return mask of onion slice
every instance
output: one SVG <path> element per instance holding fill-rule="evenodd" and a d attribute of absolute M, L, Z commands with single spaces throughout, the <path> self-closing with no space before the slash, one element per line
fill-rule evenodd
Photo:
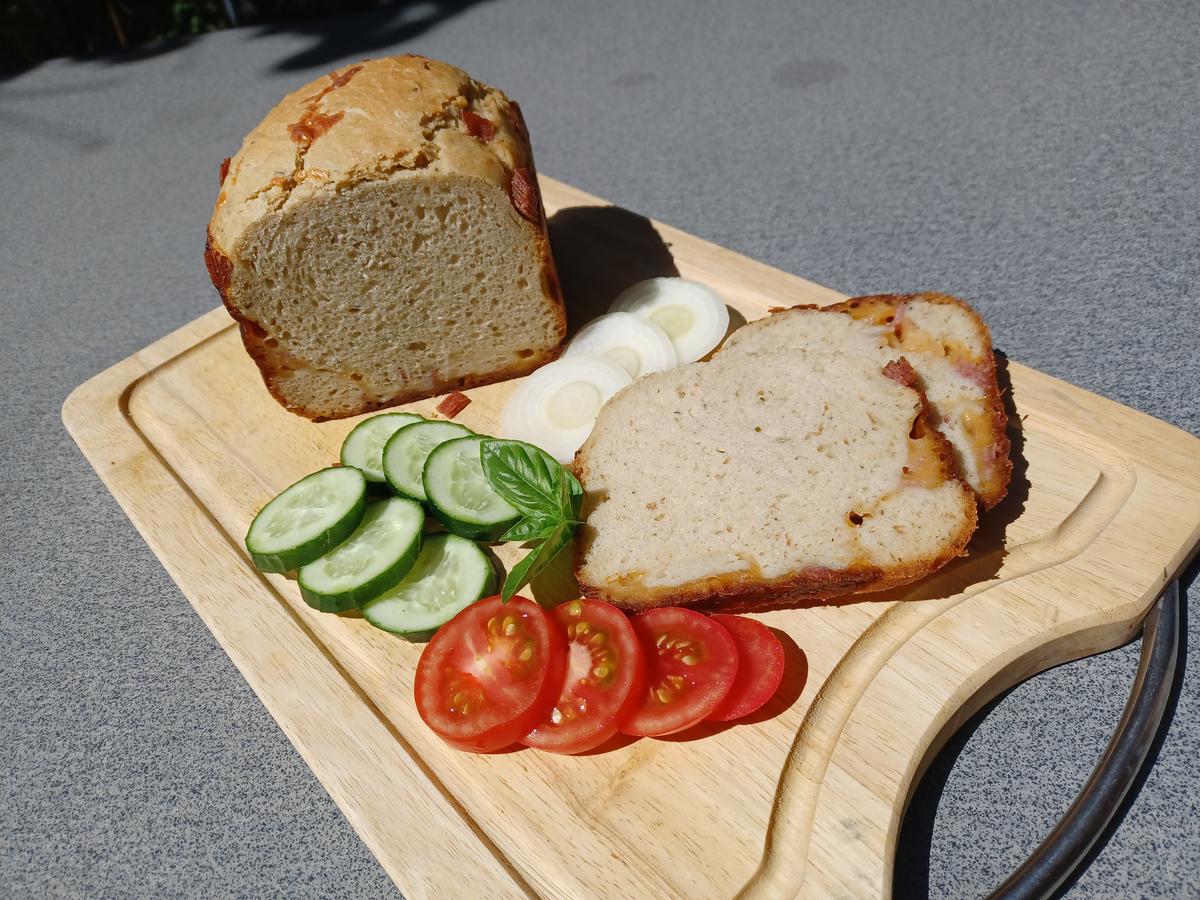
<path fill-rule="evenodd" d="M 610 312 L 628 312 L 653 322 L 665 331 L 673 343 L 680 365 L 700 360 L 719 345 L 726 335 L 729 324 L 729 313 L 725 303 L 708 287 L 699 283 L 678 278 L 658 277 L 637 283 L 620 294 L 610 307 Z"/>
<path fill-rule="evenodd" d="M 599 317 L 588 324 L 579 332 L 566 348 L 565 357 L 584 355 L 603 358 L 618 364 L 634 379 L 646 374 L 665 371 L 679 364 L 673 343 L 665 331 L 651 320 L 626 312 L 614 312 Z"/>
<path fill-rule="evenodd" d="M 524 379 L 508 400 L 500 415 L 501 432 L 506 437 L 525 441 L 542 448 L 561 463 L 568 463 L 588 436 L 601 406 L 615 393 L 632 382 L 630 375 L 618 364 L 602 358 L 581 355 L 561 358 L 540 368 Z"/>

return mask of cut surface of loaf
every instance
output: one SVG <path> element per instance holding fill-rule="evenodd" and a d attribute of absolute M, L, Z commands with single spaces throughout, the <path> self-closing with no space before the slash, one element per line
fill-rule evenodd
<path fill-rule="evenodd" d="M 949 444 L 926 420 L 927 406 L 910 367 L 899 361 L 885 369 L 870 357 L 791 350 L 785 353 L 731 354 L 640 379 L 607 401 L 574 464 L 585 491 L 585 523 L 578 548 L 577 573 L 583 592 L 631 610 L 661 605 L 734 603 L 743 609 L 786 599 L 824 599 L 904 584 L 930 573 L 961 553 L 976 525 L 976 504 L 970 489 L 955 476 Z"/>
<path fill-rule="evenodd" d="M 990 333 L 978 314 L 962 300 L 939 294 L 861 296 L 827 307 L 800 306 L 782 310 L 750 323 L 733 333 L 721 351 L 722 356 L 745 353 L 777 353 L 791 350 L 845 353 L 876 359 L 881 365 L 903 356 L 912 366 L 933 409 L 932 423 L 951 441 L 960 472 L 976 493 L 985 510 L 992 508 L 1006 495 L 1012 468 L 1005 410 L 998 387 Z"/>
<path fill-rule="evenodd" d="M 519 108 L 499 91 L 446 64 L 412 55 L 363 62 L 334 72 L 287 96 L 247 137 L 240 151 L 222 167 L 222 186 L 210 225 L 205 257 L 210 274 L 273 395 L 292 411 L 314 419 L 338 418 L 526 373 L 557 356 L 566 326 L 528 139 Z"/>

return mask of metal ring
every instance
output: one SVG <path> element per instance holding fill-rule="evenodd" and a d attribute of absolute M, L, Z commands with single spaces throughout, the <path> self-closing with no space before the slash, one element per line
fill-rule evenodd
<path fill-rule="evenodd" d="M 1172 688 L 1180 646 L 1180 587 L 1177 579 L 1169 584 L 1145 619 L 1138 671 L 1121 719 L 1103 755 L 1083 789 L 1059 823 L 1031 855 L 990 897 L 994 900 L 1027 900 L 1050 897 L 1077 868 L 1107 827 L 1136 778 L 1158 733 Z"/>

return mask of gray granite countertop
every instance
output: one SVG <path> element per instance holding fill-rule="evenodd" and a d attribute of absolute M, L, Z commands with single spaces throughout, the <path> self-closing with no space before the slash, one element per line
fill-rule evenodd
<path fill-rule="evenodd" d="M 1016 359 L 1200 434 L 1200 5 L 1180 2 L 866 2 L 862 0 L 618 3 L 495 0 L 421 5 L 281 28 L 247 28 L 107 59 L 53 62 L 0 83 L 0 358 L 6 415 L 0 450 L 0 893 L 18 896 L 389 896 L 394 888 L 74 447 L 58 419 L 63 398 L 79 382 L 216 305 L 199 255 L 221 160 L 284 92 L 340 63 L 399 50 L 450 59 L 520 99 L 534 137 L 539 169 L 612 201 L 847 293 L 936 288 L 969 297 L 992 325 L 997 345 Z M 898 870 L 904 896 L 968 897 L 990 889 L 1038 843 L 1083 783 L 1118 718 L 1136 667 L 1137 644 L 1044 673 L 1001 698 L 950 744 L 919 791 L 903 837 Z M 1170 724 L 1151 770 L 1084 874 L 1070 888 L 1071 896 L 1194 896 L 1200 893 L 1200 675 L 1185 663 Z"/>

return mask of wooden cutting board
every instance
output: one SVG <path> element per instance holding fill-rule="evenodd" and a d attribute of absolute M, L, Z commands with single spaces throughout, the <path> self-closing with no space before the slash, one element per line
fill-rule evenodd
<path fill-rule="evenodd" d="M 752 724 L 710 729 L 704 737 L 637 740 L 605 753 L 572 759 L 526 750 L 487 757 L 449 751 L 421 725 L 412 703 L 412 678 L 420 647 L 372 628 L 360 618 L 317 613 L 304 604 L 293 581 L 253 570 L 241 541 L 254 512 L 281 488 L 336 459 L 339 445 L 356 420 L 314 424 L 285 412 L 268 396 L 225 311 L 217 309 L 96 376 L 68 397 L 62 415 L 72 435 L 158 557 L 356 829 L 407 896 L 693 897 L 876 896 L 888 894 L 898 828 L 911 789 L 928 759 L 965 718 L 996 694 L 1041 669 L 1128 641 L 1165 582 L 1185 565 L 1200 538 L 1200 441 L 1167 424 L 1014 363 L 1009 365 L 1016 464 L 1010 497 L 985 517 L 968 556 L 917 586 L 840 605 L 767 613 L 760 618 L 790 636 L 788 675 L 781 693 Z M 647 276 L 676 273 L 710 284 L 749 320 L 775 305 L 835 301 L 843 296 L 543 178 L 544 196 L 573 326 L 602 309 L 621 287 Z M 478 388 L 458 420 L 481 432 L 493 431 L 511 383 Z M 558 571 L 533 585 L 542 600 L 571 594 L 570 571 Z M 410 408 L 431 415 L 432 400 Z"/>

